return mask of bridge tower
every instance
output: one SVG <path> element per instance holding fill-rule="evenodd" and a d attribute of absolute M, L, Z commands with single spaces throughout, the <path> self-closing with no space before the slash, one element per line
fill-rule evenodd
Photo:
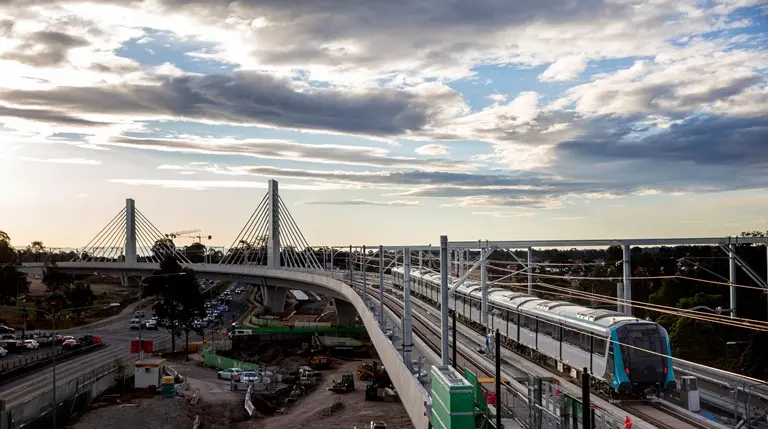
<path fill-rule="evenodd" d="M 125 237 L 124 252 L 125 262 L 128 266 L 137 263 L 136 230 L 136 218 L 135 203 L 133 199 L 130 198 L 126 199 L 125 220 Z"/>
<path fill-rule="evenodd" d="M 267 192 L 269 229 L 267 248 L 267 268 L 280 269 L 281 265 L 280 221 L 280 203 L 278 187 L 278 182 L 275 180 L 268 180 L 268 194 Z"/>

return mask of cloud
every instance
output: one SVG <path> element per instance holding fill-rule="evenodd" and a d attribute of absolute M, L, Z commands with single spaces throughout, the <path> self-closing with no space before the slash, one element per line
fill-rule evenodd
<path fill-rule="evenodd" d="M 307 205 L 330 205 L 353 206 L 366 205 L 381 206 L 404 207 L 412 207 L 421 205 L 418 201 L 375 201 L 359 199 L 355 199 L 353 200 L 315 201 L 307 201 L 300 203 Z"/>
<path fill-rule="evenodd" d="M 551 81 L 565 81 L 573 79 L 583 72 L 587 64 L 587 59 L 581 55 L 574 55 L 561 58 L 553 63 L 543 72 L 539 75 L 539 79 L 546 82 Z"/>
<path fill-rule="evenodd" d="M 267 159 L 275 159 L 332 164 L 356 165 L 386 168 L 410 168 L 464 170 L 469 167 L 466 162 L 444 158 L 425 159 L 390 156 L 388 151 L 380 148 L 364 146 L 327 145 L 316 145 L 299 143 L 287 140 L 266 140 L 248 139 L 244 140 L 226 139 L 160 139 L 121 137 L 115 137 L 112 144 L 160 151 L 198 153 L 220 155 L 236 155 Z M 179 169 L 178 166 L 164 165 L 160 169 Z"/>
<path fill-rule="evenodd" d="M 517 212 L 495 211 L 489 212 L 472 212 L 473 215 L 487 216 L 491 217 L 502 218 L 511 218 L 528 217 L 532 217 L 537 214 L 534 212 Z"/>
<path fill-rule="evenodd" d="M 31 162 L 62 164 L 89 165 L 100 165 L 102 161 L 90 159 L 80 158 L 45 158 L 23 157 L 13 157 L 9 159 L 18 161 Z"/>
<path fill-rule="evenodd" d="M 0 105 L 0 117 L 17 118 L 25 120 L 43 122 L 58 125 L 84 127 L 92 127 L 105 126 L 109 125 L 108 123 L 98 122 L 75 117 L 70 115 L 52 110 L 38 109 L 15 108 Z"/>
<path fill-rule="evenodd" d="M 169 118 L 184 118 L 210 122 L 258 125 L 384 137 L 396 136 L 420 130 L 465 106 L 458 94 L 443 84 L 427 84 L 401 90 L 381 88 L 351 89 L 316 88 L 302 87 L 290 80 L 259 72 L 236 72 L 232 74 L 172 77 L 166 79 L 159 85 L 120 84 L 97 87 L 60 87 L 46 91 L 34 90 L 14 90 L 0 91 L 0 98 L 16 104 L 51 107 L 71 112 L 106 114 L 148 119 Z"/>
<path fill-rule="evenodd" d="M 123 184 L 133 186 L 147 186 L 171 189 L 194 190 L 200 191 L 204 190 L 233 188 L 236 189 L 267 189 L 267 182 L 241 181 L 217 181 L 195 180 L 174 180 L 152 179 L 110 179 L 109 182 Z M 333 187 L 325 186 L 298 185 L 290 184 L 280 184 L 281 188 L 292 190 L 311 190 L 316 191 L 333 189 Z"/>
<path fill-rule="evenodd" d="M 39 67 L 47 67 L 60 65 L 65 61 L 70 50 L 75 48 L 88 46 L 88 41 L 83 38 L 56 31 L 38 31 L 27 35 L 22 43 L 18 44 L 15 48 L 0 54 L 0 59 L 5 59 L 17 61 L 29 65 Z M 4 35 L 13 31 L 6 29 L 3 33 Z"/>
<path fill-rule="evenodd" d="M 445 145 L 431 144 L 430 145 L 426 145 L 419 147 L 415 150 L 416 153 L 422 155 L 443 155 L 447 154 L 448 149 Z"/>

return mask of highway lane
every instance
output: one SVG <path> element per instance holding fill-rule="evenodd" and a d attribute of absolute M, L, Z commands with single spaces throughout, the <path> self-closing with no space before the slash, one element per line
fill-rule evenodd
<path fill-rule="evenodd" d="M 138 332 L 128 329 L 129 322 L 133 315 L 133 311 L 125 311 L 108 321 L 58 332 L 62 335 L 71 335 L 78 337 L 89 333 L 100 337 L 109 345 L 100 350 L 62 362 L 56 366 L 57 384 L 60 385 L 118 359 L 128 360 L 137 356 L 130 352 L 130 341 L 138 338 Z M 6 384 L 0 387 L 0 398 L 5 399 L 8 407 L 24 402 L 52 388 L 52 365 Z M 156 331 L 142 330 L 142 338 L 146 340 L 153 340 L 156 348 L 170 344 L 170 335 L 166 329 L 161 327 Z M 233 293 L 233 307 L 242 309 L 245 293 L 238 295 Z M 225 314 L 223 327 L 226 328 L 232 319 L 231 312 Z M 182 337 L 177 339 L 177 350 L 183 350 L 184 338 L 182 333 Z M 196 334 L 190 333 L 190 342 L 201 341 L 202 337 Z"/>

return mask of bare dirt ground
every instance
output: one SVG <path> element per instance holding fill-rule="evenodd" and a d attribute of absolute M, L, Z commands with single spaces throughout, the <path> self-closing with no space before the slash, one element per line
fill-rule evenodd
<path fill-rule="evenodd" d="M 196 414 L 201 417 L 203 427 L 207 429 L 245 429 L 249 427 L 248 416 L 244 409 L 242 400 L 234 401 L 225 404 L 215 403 L 200 403 L 194 406 L 179 398 L 165 399 L 156 396 L 151 398 L 128 399 L 121 404 L 107 406 L 93 410 L 82 416 L 80 420 L 68 427 L 72 429 L 191 429 Z"/>
<path fill-rule="evenodd" d="M 341 380 L 343 374 L 355 374 L 359 362 L 343 362 L 330 371 L 323 371 L 323 379 L 317 389 L 302 398 L 296 403 L 287 408 L 284 414 L 252 422 L 248 429 L 280 429 L 284 428 L 319 429 L 346 429 L 370 427 L 370 421 L 382 421 L 386 423 L 388 428 L 409 429 L 413 427 L 403 405 L 399 402 L 373 402 L 365 401 L 365 387 L 367 383 L 361 381 L 355 376 L 355 391 L 343 394 L 330 393 L 325 389 L 333 385 L 333 380 Z"/>

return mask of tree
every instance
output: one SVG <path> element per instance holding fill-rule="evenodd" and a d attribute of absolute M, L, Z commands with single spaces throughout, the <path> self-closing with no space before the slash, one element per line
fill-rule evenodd
<path fill-rule="evenodd" d="M 173 241 L 169 238 L 161 238 L 156 241 L 152 246 L 151 251 L 155 257 L 161 260 L 161 261 L 170 256 L 171 257 L 175 256 L 176 252 L 176 247 Z"/>
<path fill-rule="evenodd" d="M 206 246 L 199 242 L 194 243 L 185 248 L 185 254 L 187 258 L 190 262 L 195 263 L 201 263 L 205 262 Z"/>
<path fill-rule="evenodd" d="M 38 262 L 41 254 L 45 252 L 45 247 L 41 241 L 32 241 L 26 248 L 27 252 L 32 255 L 33 261 Z"/>
<path fill-rule="evenodd" d="M 71 306 L 77 308 L 84 307 L 92 305 L 96 298 L 96 296 L 93 292 L 89 284 L 82 282 L 78 282 L 66 291 L 66 297 Z"/>
<path fill-rule="evenodd" d="M 67 294 L 74 280 L 74 276 L 63 272 L 59 270 L 54 262 L 44 268 L 42 279 L 42 283 L 45 284 L 48 292 L 47 300 L 51 309 L 55 309 L 56 311 L 60 311 L 66 308 L 67 298 Z"/>
<path fill-rule="evenodd" d="M 12 300 L 15 302 L 19 294 L 28 293 L 29 291 L 29 282 L 26 275 L 20 272 L 12 265 L 2 265 L 0 268 L 0 301 L 3 304 L 7 304 Z"/>
<path fill-rule="evenodd" d="M 13 248 L 11 245 L 11 240 L 7 233 L 0 230 L 0 264 L 12 264 L 17 262 L 18 258 L 17 252 Z"/>
<path fill-rule="evenodd" d="M 189 342 L 189 333 L 193 328 L 192 322 L 204 313 L 204 299 L 201 294 L 195 274 L 193 270 L 182 268 L 173 256 L 169 255 L 161 263 L 160 270 L 154 274 L 161 277 L 154 277 L 148 282 L 145 291 L 158 296 L 158 303 L 153 307 L 159 318 L 168 320 L 167 329 L 171 335 L 172 349 L 175 353 L 176 338 L 185 332 L 187 349 Z"/>

